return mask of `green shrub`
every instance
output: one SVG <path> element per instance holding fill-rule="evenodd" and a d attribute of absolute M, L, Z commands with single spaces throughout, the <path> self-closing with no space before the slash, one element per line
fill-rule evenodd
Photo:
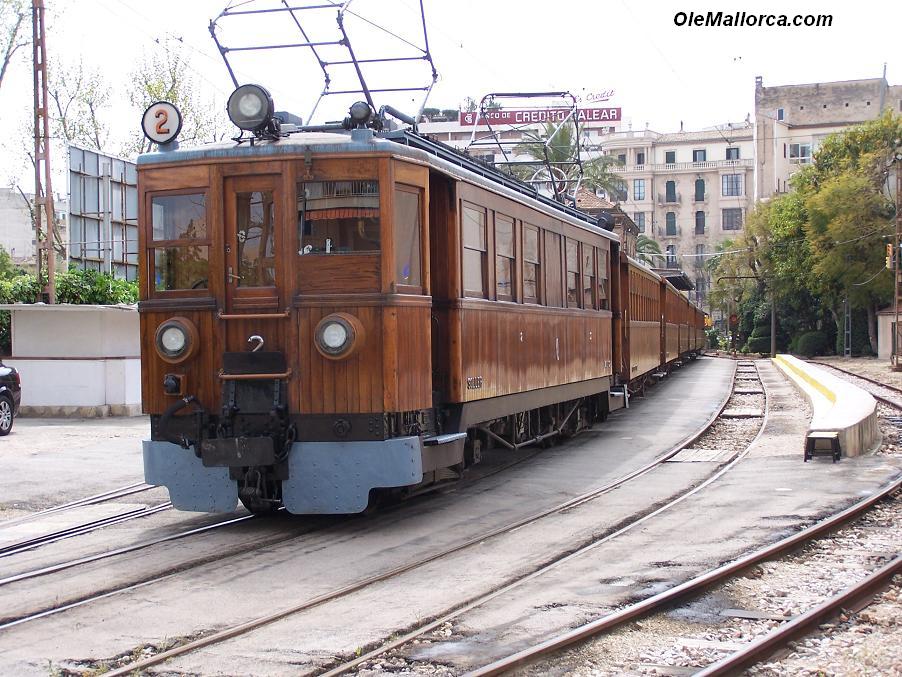
<path fill-rule="evenodd" d="M 797 352 L 803 356 L 808 357 L 812 357 L 822 355 L 826 353 L 829 345 L 829 340 L 826 334 L 820 331 L 811 331 L 801 335 L 798 339 L 796 346 Z"/>
<path fill-rule="evenodd" d="M 756 336 L 753 334 L 748 340 L 745 347 L 747 352 L 752 353 L 770 353 L 771 342 L 769 333 L 767 336 Z"/>

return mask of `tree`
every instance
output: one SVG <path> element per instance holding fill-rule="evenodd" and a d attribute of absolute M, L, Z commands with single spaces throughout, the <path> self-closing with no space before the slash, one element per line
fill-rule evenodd
<path fill-rule="evenodd" d="M 622 181 L 609 170 L 615 162 L 614 158 L 607 156 L 599 156 L 593 159 L 577 163 L 582 154 L 582 149 L 575 133 L 576 127 L 571 121 L 558 124 L 546 123 L 540 133 L 526 132 L 527 140 L 514 148 L 518 154 L 529 156 L 537 161 L 533 164 L 519 165 L 513 173 L 521 179 L 530 180 L 535 178 L 551 182 L 555 195 L 560 195 L 575 192 L 578 180 L 580 186 L 593 190 L 603 190 L 609 194 L 617 193 L 622 186 Z"/>
<path fill-rule="evenodd" d="M 9 66 L 18 50 L 28 45 L 30 41 L 28 34 L 30 7 L 24 0 L 0 0 L 0 61 L 0 90 Z"/>
<path fill-rule="evenodd" d="M 99 151 L 104 150 L 109 134 L 106 124 L 99 119 L 99 112 L 107 108 L 110 102 L 111 90 L 98 70 L 87 69 L 80 60 L 76 65 L 68 67 L 51 68 L 49 92 L 51 103 L 51 117 L 54 127 L 55 136 L 80 146 Z"/>
<path fill-rule="evenodd" d="M 163 100 L 174 104 L 181 112 L 183 123 L 179 141 L 188 145 L 218 141 L 225 137 L 228 130 L 224 115 L 224 107 L 215 106 L 197 94 L 196 83 L 190 72 L 190 65 L 184 56 L 180 42 L 175 40 L 166 40 L 150 55 L 145 56 L 131 75 L 132 85 L 128 92 L 129 100 L 140 115 L 152 103 Z M 151 144 L 139 130 L 125 146 L 123 154 L 132 157 L 150 150 Z"/>
<path fill-rule="evenodd" d="M 659 244 L 654 240 L 643 234 L 638 235 L 636 250 L 638 260 L 648 264 L 653 267 L 658 260 L 663 257 L 663 253 Z"/>

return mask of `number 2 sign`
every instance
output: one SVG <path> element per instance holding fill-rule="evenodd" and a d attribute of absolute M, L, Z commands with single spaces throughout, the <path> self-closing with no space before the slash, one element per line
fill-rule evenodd
<path fill-rule="evenodd" d="M 167 144 L 174 140 L 180 132 L 182 124 L 182 117 L 177 107 L 169 102 L 159 101 L 150 105 L 143 114 L 142 123 L 143 132 L 150 141 L 159 144 Z"/>

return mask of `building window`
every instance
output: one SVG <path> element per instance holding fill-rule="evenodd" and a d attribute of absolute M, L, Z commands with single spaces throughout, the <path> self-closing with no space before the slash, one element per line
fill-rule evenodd
<path fill-rule="evenodd" d="M 705 211 L 696 211 L 695 216 L 695 235 L 705 235 Z"/>
<path fill-rule="evenodd" d="M 463 270 L 464 296 L 486 298 L 486 268 L 487 248 L 486 225 L 486 209 L 464 203 L 462 213 L 463 229 Z"/>
<path fill-rule="evenodd" d="M 665 164 L 675 164 L 676 160 L 675 159 L 675 151 L 665 151 Z"/>
<path fill-rule="evenodd" d="M 640 201 L 645 199 L 645 179 L 633 179 L 633 200 Z"/>
<path fill-rule="evenodd" d="M 644 165 L 645 163 L 645 153 L 643 152 L 637 152 L 636 155 L 636 164 L 639 165 Z"/>
<path fill-rule="evenodd" d="M 539 303 L 539 293 L 538 282 L 541 272 L 539 244 L 539 232 L 537 227 L 524 224 L 523 231 L 523 262 L 524 286 L 523 290 L 524 302 L 529 303 Z"/>
<path fill-rule="evenodd" d="M 695 180 L 694 189 L 695 187 L 695 194 L 694 199 L 697 203 L 705 200 L 705 182 L 703 178 L 699 178 Z"/>
<path fill-rule="evenodd" d="M 666 267 L 671 268 L 676 267 L 676 245 L 666 245 Z"/>
<path fill-rule="evenodd" d="M 742 187 L 742 175 L 740 174 L 722 175 L 722 196 L 740 196 L 743 194 Z"/>
<path fill-rule="evenodd" d="M 811 143 L 800 144 L 798 143 L 794 143 L 789 145 L 789 158 L 791 163 L 800 164 L 806 164 L 811 162 Z"/>
<path fill-rule="evenodd" d="M 697 149 L 692 151 L 693 159 L 694 163 L 702 162 L 706 161 L 706 149 Z"/>
<path fill-rule="evenodd" d="M 722 210 L 722 230 L 740 230 L 742 227 L 742 208 L 727 208 Z"/>
<path fill-rule="evenodd" d="M 579 296 L 578 289 L 579 267 L 578 242 L 568 237 L 565 244 L 566 266 L 567 307 L 579 307 Z"/>
<path fill-rule="evenodd" d="M 726 160 L 736 160 L 740 159 L 740 149 L 737 147 L 728 147 L 726 150 Z"/>
<path fill-rule="evenodd" d="M 614 186 L 613 197 L 616 201 L 621 202 L 626 201 L 628 198 L 627 184 L 623 181 L 621 181 Z"/>
<path fill-rule="evenodd" d="M 695 252 L 694 267 L 698 269 L 703 268 L 704 264 L 705 264 L 706 246 L 705 244 L 697 244 L 695 248 Z"/>
<path fill-rule="evenodd" d="M 633 219 L 638 228 L 639 233 L 644 233 L 646 225 L 645 216 L 645 212 L 635 212 L 633 215 Z"/>
<path fill-rule="evenodd" d="M 783 108 L 779 108 L 778 110 L 777 108 L 777 120 L 781 122 L 784 118 L 784 110 Z"/>
<path fill-rule="evenodd" d="M 515 266 L 514 223 L 512 218 L 496 213 L 495 224 L 496 274 L 496 296 L 498 300 L 509 301 L 516 301 Z"/>
<path fill-rule="evenodd" d="M 618 164 L 623 165 L 627 164 L 626 163 L 626 154 L 618 154 L 617 159 Z"/>
<path fill-rule="evenodd" d="M 665 216 L 665 236 L 677 236 L 676 216 L 674 212 L 667 212 Z"/>
<path fill-rule="evenodd" d="M 675 186 L 675 181 L 667 181 L 665 185 L 665 202 L 677 202 Z"/>
<path fill-rule="evenodd" d="M 582 244 L 583 274 L 583 308 L 592 309 L 596 307 L 595 300 L 595 294 L 596 290 L 595 281 L 595 273 L 594 248 L 588 245 Z"/>

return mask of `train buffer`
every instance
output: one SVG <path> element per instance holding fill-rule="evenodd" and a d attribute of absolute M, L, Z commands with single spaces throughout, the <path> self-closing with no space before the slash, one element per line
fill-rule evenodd
<path fill-rule="evenodd" d="M 838 431 L 812 431 L 807 434 L 805 445 L 804 460 L 806 462 L 815 456 L 823 455 L 832 456 L 833 462 L 840 460 L 841 456 L 841 451 L 839 435 Z"/>

